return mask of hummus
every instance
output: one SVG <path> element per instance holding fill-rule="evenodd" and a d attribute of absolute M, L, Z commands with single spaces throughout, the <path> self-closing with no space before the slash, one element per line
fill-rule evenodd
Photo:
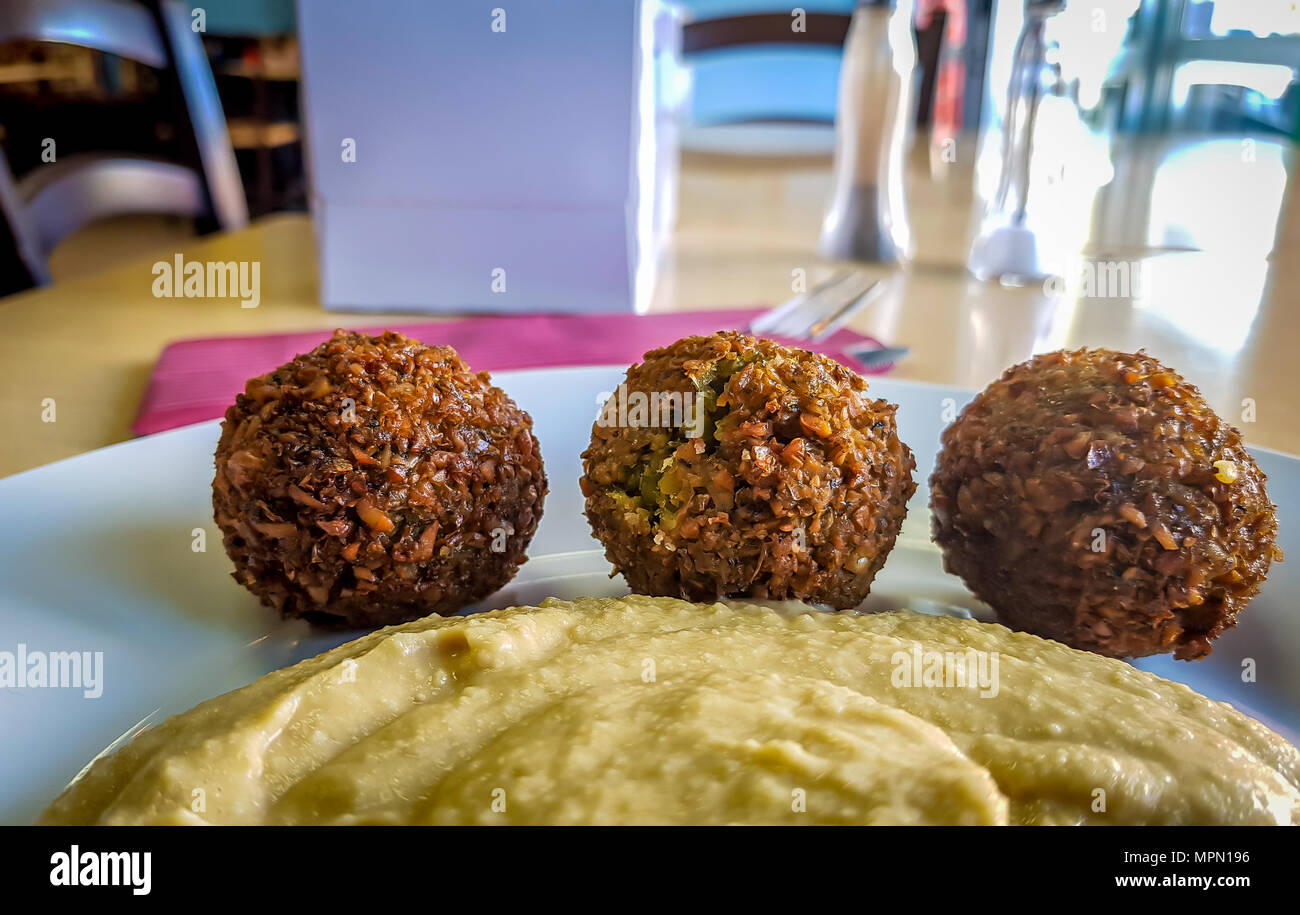
<path fill-rule="evenodd" d="M 1232 708 L 1127 665 L 991 624 L 904 612 L 864 615 L 780 612 L 747 604 L 698 605 L 670 599 L 633 596 L 545 604 L 459 618 L 432 618 L 381 630 L 173 717 L 89 768 L 43 815 L 48 824 L 776 823 L 995 824 L 1295 823 L 1300 817 L 1300 753 L 1278 735 Z"/>

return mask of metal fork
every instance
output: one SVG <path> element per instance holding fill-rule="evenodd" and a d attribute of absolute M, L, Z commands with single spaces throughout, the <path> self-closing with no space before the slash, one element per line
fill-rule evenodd
<path fill-rule="evenodd" d="M 748 331 L 757 335 L 776 335 L 818 342 L 830 336 L 861 310 L 877 299 L 885 287 L 884 281 L 872 279 L 859 271 L 849 269 L 839 271 L 823 282 L 758 316 L 751 321 Z M 866 366 L 871 367 L 894 361 L 908 353 L 905 347 L 856 347 L 849 353 Z"/>

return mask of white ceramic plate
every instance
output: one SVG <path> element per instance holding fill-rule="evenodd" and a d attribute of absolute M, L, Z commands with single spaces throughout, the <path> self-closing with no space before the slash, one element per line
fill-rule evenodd
<path fill-rule="evenodd" d="M 282 623 L 229 577 L 230 567 L 211 517 L 210 490 L 218 425 L 215 421 L 136 440 L 0 480 L 0 650 L 103 652 L 102 696 L 91 699 L 75 688 L 17 688 L 0 690 L 0 823 L 29 823 L 78 771 L 106 746 L 154 721 L 351 638 L 351 634 L 315 634 L 303 623 Z M 500 373 L 493 378 L 533 415 L 552 489 L 528 561 L 512 583 L 475 610 L 537 602 L 548 596 L 612 595 L 626 592 L 621 579 L 614 579 L 585 522 L 577 481 L 600 393 L 615 388 L 625 369 L 621 366 Z M 1282 546 L 1292 560 L 1275 566 L 1268 583 L 1234 630 L 1217 641 L 1211 658 L 1191 664 L 1163 658 L 1143 661 L 1140 666 L 1232 703 L 1295 740 L 1300 727 L 1300 666 L 1289 655 L 1300 642 L 1294 595 L 1300 592 L 1300 547 L 1294 510 L 1300 499 L 1300 459 L 1255 448 L 1280 514 Z M 971 394 L 957 390 L 886 379 L 871 381 L 871 392 L 899 404 L 900 435 L 916 452 L 919 486 L 897 546 L 876 582 L 867 609 L 907 607 L 922 610 L 957 608 L 990 618 L 957 578 L 944 574 L 938 552 L 929 542 L 928 486 L 946 406 L 961 406 Z M 1257 679 L 1243 683 L 1242 664 L 1254 659 Z M 198 530 L 204 531 L 206 551 L 195 552 Z"/>

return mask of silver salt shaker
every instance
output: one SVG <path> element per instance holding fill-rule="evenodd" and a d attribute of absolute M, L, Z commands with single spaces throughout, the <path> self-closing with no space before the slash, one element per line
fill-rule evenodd
<path fill-rule="evenodd" d="M 904 181 L 905 158 L 912 120 L 912 76 L 916 60 L 916 48 L 911 25 L 912 0 L 860 0 L 854 10 L 845 45 L 840 78 L 836 123 L 836 146 L 833 185 L 818 244 L 818 253 L 829 259 L 892 263 L 911 258 L 912 238 L 908 219 Z"/>

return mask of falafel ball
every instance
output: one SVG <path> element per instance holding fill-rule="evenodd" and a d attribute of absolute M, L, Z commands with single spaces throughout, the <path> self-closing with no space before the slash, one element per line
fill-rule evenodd
<path fill-rule="evenodd" d="M 593 428 L 591 444 L 584 453 L 582 486 L 588 520 L 607 557 L 635 593 L 705 601 L 731 596 L 824 603 L 843 610 L 860 604 L 893 545 L 915 488 L 913 455 L 897 437 L 894 405 L 866 397 L 866 383 L 858 374 L 823 356 L 731 331 L 691 337 L 647 353 L 606 404 Z"/>
<path fill-rule="evenodd" d="M 1267 498 L 1264 475 L 1243 445 L 1239 431 L 1218 418 L 1195 387 L 1148 355 L 1085 349 L 1040 355 L 1008 370 L 974 399 L 945 431 L 932 481 L 933 537 L 943 550 L 947 570 L 956 574 L 1011 627 L 1119 659 L 1171 652 L 1182 660 L 1207 656 L 1213 640 L 1230 627 L 1262 583 L 1273 560 L 1277 559 L 1275 506 Z"/>
<path fill-rule="evenodd" d="M 250 380 L 225 415 L 215 459 L 214 515 L 235 568 L 234 578 L 285 617 L 301 617 L 319 623 L 370 627 L 455 611 L 494 592 L 514 576 L 539 521 L 548 486 L 531 418 L 482 373 L 472 373 L 451 347 L 427 345 L 392 332 L 376 337 L 339 330 L 326 342 L 268 374 Z"/>

